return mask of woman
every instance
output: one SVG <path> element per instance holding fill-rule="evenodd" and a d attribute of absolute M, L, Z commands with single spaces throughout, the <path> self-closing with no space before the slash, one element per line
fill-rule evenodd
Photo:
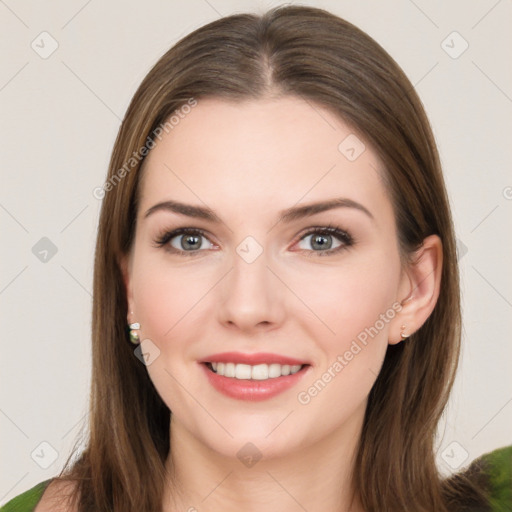
<path fill-rule="evenodd" d="M 263 16 L 237 15 L 220 19 L 193 32 L 168 51 L 147 75 L 132 100 L 117 137 L 106 182 L 97 193 L 104 196 L 95 257 L 93 324 L 93 369 L 88 441 L 85 451 L 56 478 L 44 482 L 24 495 L 24 509 L 93 511 L 256 510 L 424 511 L 505 510 L 510 449 L 500 450 L 475 462 L 467 472 L 444 481 L 436 468 L 434 446 L 436 428 L 452 387 L 460 349 L 459 283 L 452 222 L 436 147 L 426 115 L 412 85 L 389 55 L 364 32 L 324 10 L 293 6 L 273 9 Z"/>

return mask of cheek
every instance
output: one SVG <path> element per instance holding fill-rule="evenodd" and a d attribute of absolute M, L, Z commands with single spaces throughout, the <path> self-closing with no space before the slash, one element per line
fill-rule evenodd
<path fill-rule="evenodd" d="M 200 271 L 196 272 L 165 265 L 155 259 L 147 258 L 147 264 L 142 259 L 139 263 L 138 272 L 134 280 L 134 295 L 137 312 L 137 316 L 140 320 L 142 336 L 153 340 L 158 345 L 162 345 L 165 340 L 175 339 L 175 335 L 184 325 L 194 321 L 194 313 L 197 306 L 205 296 L 211 287 L 212 276 Z"/>
<path fill-rule="evenodd" d="M 365 334 L 370 339 L 383 339 L 387 344 L 387 335 L 390 322 L 396 313 L 393 306 L 400 273 L 399 255 L 387 255 L 383 252 L 361 257 L 353 256 L 340 263 L 338 267 L 320 265 L 314 271 L 294 272 L 294 289 L 304 301 L 310 311 L 316 318 L 312 319 L 310 314 L 302 316 L 304 324 L 308 329 L 313 339 L 317 339 L 321 333 L 323 350 L 330 354 L 337 353 L 349 345 L 352 340 L 359 338 L 364 342 Z"/>
<path fill-rule="evenodd" d="M 325 328 L 315 319 L 303 320 L 302 326 L 316 343 L 321 355 L 314 373 L 303 384 L 297 395 L 297 401 L 310 415 L 323 417 L 324 429 L 334 428 L 345 421 L 360 407 L 364 407 L 365 401 L 380 371 L 388 345 L 388 332 L 390 323 L 396 315 L 395 293 L 399 275 L 399 262 L 385 258 L 371 258 L 371 260 L 359 260 L 349 267 L 340 267 L 338 272 L 327 271 L 323 280 L 317 272 L 312 294 L 308 294 L 309 300 L 308 305 L 329 329 Z M 302 286 L 311 286 L 311 279 L 302 277 Z"/>
<path fill-rule="evenodd" d="M 134 296 L 137 315 L 141 325 L 142 348 L 153 354 L 151 363 L 146 368 L 160 396 L 169 408 L 181 417 L 194 416 L 190 413 L 197 405 L 190 396 L 200 396 L 201 390 L 197 388 L 198 383 L 190 380 L 190 370 L 194 361 L 195 342 L 204 336 L 204 318 L 200 318 L 204 300 L 214 283 L 213 276 L 206 276 L 204 271 L 196 272 L 173 267 L 149 256 L 141 255 L 137 266 L 138 272 L 134 277 Z"/>

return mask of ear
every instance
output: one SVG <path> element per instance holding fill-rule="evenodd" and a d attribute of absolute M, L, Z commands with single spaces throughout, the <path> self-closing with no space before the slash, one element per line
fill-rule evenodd
<path fill-rule="evenodd" d="M 422 246 L 414 253 L 411 263 L 404 269 L 399 289 L 399 298 L 402 308 L 393 320 L 390 330 L 389 344 L 396 344 L 403 341 L 401 334 L 409 336 L 418 330 L 425 322 L 432 312 L 437 302 L 440 290 L 443 259 L 442 243 L 438 235 L 432 235 L 424 239 Z"/>
<path fill-rule="evenodd" d="M 131 267 L 132 259 L 130 254 L 126 255 L 123 255 L 120 257 L 119 264 L 121 271 L 126 292 L 127 305 L 128 309 L 127 314 L 127 323 L 129 324 L 135 321 L 135 316 L 133 294 L 132 286 L 131 273 Z M 133 315 L 131 314 L 133 311 Z"/>

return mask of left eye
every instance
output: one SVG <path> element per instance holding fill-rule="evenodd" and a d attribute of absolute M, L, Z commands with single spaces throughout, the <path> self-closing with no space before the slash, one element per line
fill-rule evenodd
<path fill-rule="evenodd" d="M 313 250 L 313 253 L 322 253 L 331 253 L 344 248 L 352 244 L 352 240 L 349 234 L 336 228 L 322 228 L 311 231 L 301 238 L 298 244 L 304 244 L 305 246 L 299 246 L 299 248 L 308 251 Z"/>

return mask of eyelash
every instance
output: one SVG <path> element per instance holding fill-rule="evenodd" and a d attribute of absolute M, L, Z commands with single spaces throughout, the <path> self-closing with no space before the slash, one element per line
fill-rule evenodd
<path fill-rule="evenodd" d="M 326 256 L 336 254 L 348 248 L 354 244 L 354 238 L 346 231 L 331 225 L 310 228 L 307 232 L 302 235 L 298 242 L 301 241 L 309 235 L 316 234 L 334 236 L 343 244 L 336 248 L 323 251 L 318 251 L 301 249 L 300 251 L 305 251 L 307 257 Z M 207 234 L 202 230 L 198 228 L 188 228 L 184 227 L 171 231 L 166 231 L 159 235 L 154 242 L 156 247 L 161 248 L 167 245 L 170 240 L 179 235 L 198 235 L 208 239 Z M 193 257 L 199 254 L 203 250 L 191 251 L 182 251 L 170 246 L 164 249 L 174 254 Z"/>

